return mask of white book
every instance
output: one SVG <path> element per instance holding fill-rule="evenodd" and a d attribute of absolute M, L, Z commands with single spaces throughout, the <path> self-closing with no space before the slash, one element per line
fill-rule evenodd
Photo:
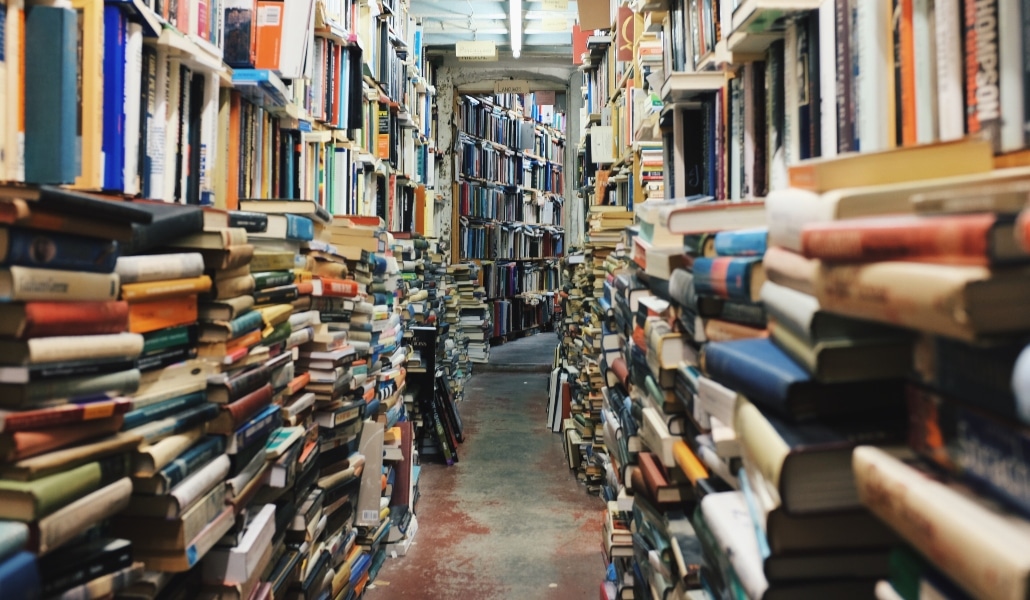
<path fill-rule="evenodd" d="M 186 478 L 172 489 L 169 495 L 178 506 L 178 510 L 174 515 L 169 513 L 167 518 L 176 518 L 208 492 L 216 485 L 222 485 L 230 469 L 230 461 L 228 455 L 222 454 L 194 473 Z"/>
<path fill-rule="evenodd" d="M 219 139 L 218 135 L 220 84 L 219 76 L 212 72 L 205 72 L 203 102 L 201 110 L 200 161 L 199 193 L 201 203 L 213 202 L 216 174 L 219 173 L 218 157 Z"/>
<path fill-rule="evenodd" d="M 680 440 L 680 436 L 674 436 L 669 432 L 668 427 L 660 412 L 653 407 L 647 406 L 642 409 L 642 423 L 639 431 L 641 439 L 645 444 L 661 461 L 664 466 L 673 469 L 677 468 L 673 449 L 676 441 Z"/>
<path fill-rule="evenodd" d="M 934 25 L 936 64 L 938 134 L 941 141 L 947 141 L 961 139 L 965 131 L 965 112 L 963 91 L 964 75 L 963 45 L 960 4 L 959 0 L 934 0 Z"/>
<path fill-rule="evenodd" d="M 36 552 L 41 556 L 68 542 L 94 525 L 120 512 L 128 506 L 132 490 L 132 482 L 127 476 L 80 498 L 51 514 L 39 520 L 37 526 L 38 534 Z"/>
<path fill-rule="evenodd" d="M 800 91 L 798 87 L 798 24 L 795 20 L 787 23 L 784 39 L 784 129 L 782 133 L 784 138 L 784 157 L 786 165 L 790 165 L 799 160 L 800 152 L 800 137 L 798 129 L 798 108 Z"/>
<path fill-rule="evenodd" d="M 933 24 L 931 0 L 913 0 L 913 40 L 915 63 L 916 105 L 916 127 L 917 143 L 922 144 L 931 143 L 937 139 L 937 126 L 936 73 Z"/>
<path fill-rule="evenodd" d="M 701 508 L 704 519 L 723 554 L 728 557 L 738 578 L 749 598 L 762 598 L 769 585 L 763 571 L 763 564 L 754 525 L 747 507 L 743 492 L 733 491 L 706 495 L 701 502 Z"/>
<path fill-rule="evenodd" d="M 231 548 L 214 548 L 204 558 L 202 567 L 204 579 L 231 585 L 241 584 L 248 581 L 257 569 L 266 550 L 270 546 L 275 530 L 275 516 L 276 508 L 274 504 L 267 504 L 262 507 L 247 525 L 239 544 Z"/>
<path fill-rule="evenodd" d="M 818 9 L 819 29 L 819 44 L 820 112 L 821 153 L 822 157 L 832 157 L 837 155 L 836 79 L 835 0 L 824 0 Z"/>
<path fill-rule="evenodd" d="M 890 139 L 892 133 L 888 116 L 892 110 L 889 95 L 889 87 L 884 84 L 894 77 L 892 69 L 888 70 L 891 60 L 891 38 L 888 26 L 889 5 L 887 0 L 864 0 L 856 3 L 856 33 L 858 72 L 855 82 L 857 133 L 861 152 L 867 152 L 885 150 L 891 146 Z M 821 29 L 820 36 L 824 33 Z"/>
<path fill-rule="evenodd" d="M 737 398 L 737 393 L 714 380 L 703 375 L 698 377 L 697 384 L 698 394 L 694 412 L 704 419 L 698 423 L 708 428 L 712 428 L 711 419 L 715 418 L 725 424 L 732 424 L 735 406 Z"/>
<path fill-rule="evenodd" d="M 1024 124 L 1028 115 L 1024 115 L 1024 84 L 1023 23 L 1030 15 L 1020 15 L 1013 1 L 1006 9 L 1003 2 L 999 2 L 998 24 L 999 84 L 1001 118 L 1000 145 L 1002 152 L 1009 152 L 1025 148 Z"/>
<path fill-rule="evenodd" d="M 122 284 L 179 279 L 198 277 L 204 273 L 204 267 L 203 256 L 199 253 L 188 253 L 160 254 L 149 255 L 121 256 L 117 259 L 115 271 L 119 276 Z"/>
<path fill-rule="evenodd" d="M 159 44 L 156 56 L 156 65 L 155 94 L 157 99 L 155 111 L 153 116 L 147 125 L 147 155 L 150 161 L 150 179 L 149 184 L 152 198 L 162 200 L 171 199 L 166 190 L 166 184 L 165 177 L 168 170 L 168 126 L 170 114 L 170 82 L 171 66 L 167 49 Z"/>
<path fill-rule="evenodd" d="M 139 163 L 140 107 L 142 83 L 142 66 L 143 38 L 142 25 L 138 23 L 128 22 L 126 32 L 124 100 L 123 102 L 124 132 L 123 192 L 132 196 L 140 192 L 140 186 L 138 165 Z"/>

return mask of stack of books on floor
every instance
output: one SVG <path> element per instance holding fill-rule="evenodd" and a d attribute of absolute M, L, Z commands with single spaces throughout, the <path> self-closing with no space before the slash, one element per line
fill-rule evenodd
<path fill-rule="evenodd" d="M 444 338 L 438 338 L 438 343 L 443 344 L 447 354 L 447 360 L 444 364 L 445 371 L 452 380 L 464 383 L 472 374 L 472 365 L 470 357 L 470 347 L 473 342 L 465 334 L 461 326 L 461 313 L 463 308 L 479 306 L 482 302 L 482 295 L 477 293 L 476 284 L 478 277 L 478 267 L 473 263 L 448 264 L 444 278 L 445 292 L 445 319 L 448 325 L 447 330 L 439 332 Z M 486 340 L 481 347 L 477 341 L 477 347 L 488 353 L 489 341 Z"/>

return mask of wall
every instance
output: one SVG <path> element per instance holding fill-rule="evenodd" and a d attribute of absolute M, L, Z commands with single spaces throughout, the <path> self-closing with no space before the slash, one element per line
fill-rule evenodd
<path fill-rule="evenodd" d="M 489 63 L 460 63 L 452 56 L 445 57 L 437 73 L 438 148 L 445 149 L 445 154 L 438 167 L 434 226 L 438 239 L 450 243 L 452 211 L 454 101 L 456 88 L 462 92 L 481 92 L 492 93 L 494 81 L 504 79 L 528 80 L 532 89 L 567 91 L 567 149 L 573 149 L 573 161 L 566 160 L 566 171 L 574 174 L 574 148 L 578 144 L 579 108 L 582 104 L 579 87 L 579 73 L 569 57 L 547 60 L 524 55 L 521 60 L 505 59 Z M 575 183 L 566 175 L 566 203 L 573 197 Z M 569 82 L 576 75 L 576 86 L 570 90 Z"/>

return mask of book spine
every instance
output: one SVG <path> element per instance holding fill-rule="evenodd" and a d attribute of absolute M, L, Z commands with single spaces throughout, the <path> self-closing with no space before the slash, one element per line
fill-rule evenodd
<path fill-rule="evenodd" d="M 253 330 L 261 327 L 263 322 L 261 313 L 258 311 L 252 311 L 243 314 L 229 322 L 229 338 L 234 339 Z"/>
<path fill-rule="evenodd" d="M 935 480 L 929 473 L 913 468 L 879 449 L 868 446 L 859 446 L 852 455 L 857 490 L 862 502 L 906 541 L 926 556 L 932 557 L 935 568 L 945 573 L 967 592 L 977 597 L 1018 599 L 1026 597 L 1028 593 L 1025 569 L 1011 552 L 1011 548 L 1019 546 L 1026 530 L 1022 519 L 1010 515 L 949 485 Z"/>
<path fill-rule="evenodd" d="M 269 372 L 263 367 L 258 368 L 251 370 L 229 380 L 226 385 L 228 392 L 228 401 L 232 402 L 240 398 L 257 390 L 269 382 Z"/>
<path fill-rule="evenodd" d="M 110 573 L 124 568 L 131 565 L 132 561 L 131 547 L 124 539 L 120 543 L 113 543 L 99 549 L 99 552 L 89 557 L 86 563 L 56 577 L 44 577 L 42 593 L 47 597 L 60 593 L 59 598 L 75 598 L 73 589 L 96 578 L 95 573 Z"/>
<path fill-rule="evenodd" d="M 836 111 L 837 149 L 839 153 L 854 151 L 854 108 L 852 94 L 852 70 L 850 45 L 851 41 L 850 30 L 850 16 L 851 12 L 848 0 L 835 0 L 835 16 L 836 46 L 835 50 L 836 62 Z"/>
<path fill-rule="evenodd" d="M 31 545 L 39 554 L 44 554 L 66 543 L 95 524 L 124 510 L 128 505 L 132 490 L 131 480 L 126 477 L 81 498 L 39 521 L 35 531 L 36 535 Z"/>
<path fill-rule="evenodd" d="M 226 414 L 230 417 L 226 429 L 223 433 L 230 433 L 235 430 L 251 417 L 271 402 L 272 394 L 272 388 L 270 384 L 267 384 L 235 402 L 222 407 L 223 415 Z M 216 433 L 220 429 L 216 427 Z"/>
<path fill-rule="evenodd" d="M 111 361 L 98 362 L 90 360 L 59 363 L 53 364 L 47 363 L 25 367 L 28 383 L 38 382 L 52 378 L 67 377 L 79 377 L 109 374 L 136 368 L 133 358 L 121 358 Z M 0 374 L 6 369 L 0 366 Z"/>
<path fill-rule="evenodd" d="M 966 113 L 966 134 L 981 134 L 991 142 L 996 154 L 1000 149 L 1000 112 L 998 26 L 997 0 L 969 0 L 964 3 Z"/>
<path fill-rule="evenodd" d="M 83 404 L 72 404 L 59 407 L 36 410 L 11 412 L 2 415 L 0 422 L 0 431 L 6 432 L 35 430 L 99 419 L 109 418 L 125 412 L 131 407 L 131 401 L 124 399 L 94 402 Z"/>
<path fill-rule="evenodd" d="M 313 222 L 309 219 L 295 215 L 286 214 L 287 224 L 286 238 L 294 240 L 309 241 L 314 239 L 314 227 Z"/>
<path fill-rule="evenodd" d="M 269 406 L 261 412 L 233 434 L 233 438 L 237 452 L 245 449 L 256 440 L 261 438 L 264 434 L 277 428 L 281 423 L 282 418 L 280 409 L 276 406 Z"/>
<path fill-rule="evenodd" d="M 181 517 L 184 510 L 192 505 L 218 483 L 223 482 L 229 473 L 230 467 L 230 460 L 227 455 L 218 453 L 216 457 L 184 480 L 171 491 L 169 496 L 176 504 L 168 506 L 170 511 L 165 518 L 174 519 Z"/>
<path fill-rule="evenodd" d="M 296 285 L 291 284 L 277 287 L 264 289 L 257 291 L 253 294 L 256 304 L 275 304 L 288 303 L 298 297 L 298 290 Z"/>
<path fill-rule="evenodd" d="M 802 254 L 808 258 L 816 258 L 831 261 L 872 261 L 910 258 L 923 256 L 964 258 L 984 260 L 990 256 L 989 233 L 998 218 L 993 215 L 972 215 L 953 218 L 947 217 L 930 220 L 911 220 L 893 222 L 889 225 L 877 223 L 864 226 L 860 224 L 840 227 L 816 225 L 806 228 L 802 235 Z"/>
<path fill-rule="evenodd" d="M 128 302 L 154 300 L 169 297 L 179 297 L 184 295 L 202 293 L 208 291 L 212 285 L 211 279 L 206 275 L 192 278 L 136 283 L 122 285 L 121 292 L 122 298 Z"/>
<path fill-rule="evenodd" d="M 108 302 L 30 302 L 25 304 L 25 316 L 26 326 L 22 338 L 41 338 L 55 336 L 69 336 L 93 334 L 110 334 L 126 332 L 128 324 L 128 304 L 120 301 Z"/>
<path fill-rule="evenodd" d="M 162 468 L 156 476 L 164 484 L 155 488 L 154 494 L 166 494 L 176 486 L 204 465 L 223 453 L 224 449 L 224 441 L 221 437 L 209 436 L 181 454 Z"/>
<path fill-rule="evenodd" d="M 18 266 L 13 266 L 4 271 L 0 271 L 0 281 L 6 279 L 7 284 L 0 293 L 0 300 L 11 301 L 67 301 L 71 300 L 96 301 L 116 300 L 119 292 L 119 280 L 117 274 L 92 273 Z"/>
<path fill-rule="evenodd" d="M 149 444 L 168 436 L 186 431 L 210 420 L 216 416 L 219 410 L 217 405 L 208 403 L 188 410 L 178 415 L 150 423 L 130 431 L 140 434 Z"/>
<path fill-rule="evenodd" d="M 767 229 L 762 229 L 731 232 L 721 232 L 716 234 L 714 244 L 716 254 L 720 256 L 762 256 L 766 251 Z"/>
<path fill-rule="evenodd" d="M 74 132 L 81 131 L 76 125 L 78 67 L 75 57 L 79 56 L 80 44 L 77 14 L 71 8 L 47 7 L 40 10 L 25 11 L 24 28 L 24 74 L 34 74 L 24 78 L 24 176 L 26 183 L 49 184 L 71 184 L 79 171 L 77 153 L 81 140 Z"/>
<path fill-rule="evenodd" d="M 202 254 L 197 253 L 181 253 L 177 254 L 142 255 L 136 256 L 123 256 L 118 258 L 115 270 L 119 275 L 122 284 L 181 279 L 198 277 L 203 274 L 204 266 Z"/>
<path fill-rule="evenodd" d="M 1004 10 L 997 20 L 998 77 L 1000 122 L 998 146 L 1003 153 L 1016 151 L 1025 147 L 1024 114 L 1024 62 L 1025 58 L 1022 46 L 1023 20 L 1027 17 L 1021 14 L 1020 2 L 1010 2 L 1007 7 L 1003 5 L 998 7 Z"/>
<path fill-rule="evenodd" d="M 32 402 L 46 401 L 58 398 L 82 398 L 104 393 L 124 394 L 133 392 L 138 388 L 140 379 L 140 372 L 134 368 L 130 370 L 96 376 L 91 376 L 35 382 L 28 385 L 25 391 L 27 401 Z"/>
<path fill-rule="evenodd" d="M 752 267 L 754 263 L 750 260 L 743 261 L 726 258 L 700 258 L 695 260 L 694 267 L 694 285 L 698 294 L 745 302 L 751 301 L 750 283 Z"/>
<path fill-rule="evenodd" d="M 125 415 L 125 422 L 123 426 L 126 429 L 132 429 L 158 419 L 164 418 L 202 403 L 206 400 L 206 392 L 202 391 L 180 396 L 132 411 Z"/>
<path fill-rule="evenodd" d="M 115 262 L 118 256 L 118 244 L 114 241 L 91 238 L 74 235 L 16 228 L 6 229 L 8 240 L 7 256 L 5 260 L 7 264 L 28 267 L 99 273 L 110 273 L 114 270 Z"/>
<path fill-rule="evenodd" d="M 159 369 L 191 359 L 196 358 L 197 354 L 197 347 L 179 347 L 160 351 L 142 356 L 135 361 L 136 368 L 143 372 Z"/>
<path fill-rule="evenodd" d="M 254 278 L 256 289 L 263 289 L 273 287 L 283 286 L 291 284 L 294 280 L 294 274 L 290 271 L 273 271 L 269 272 L 257 272 L 252 274 Z"/>
<path fill-rule="evenodd" d="M 262 213 L 243 211 L 228 211 L 228 226 L 234 228 L 240 228 L 244 229 L 249 233 L 261 233 L 267 231 L 268 219 L 267 215 Z"/>

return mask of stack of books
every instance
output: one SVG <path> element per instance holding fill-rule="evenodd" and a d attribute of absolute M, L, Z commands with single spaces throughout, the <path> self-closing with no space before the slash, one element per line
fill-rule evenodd
<path fill-rule="evenodd" d="M 143 573 L 131 542 L 104 528 L 106 521 L 127 507 L 132 491 L 132 452 L 144 437 L 143 432 L 127 431 L 127 415 L 135 414 L 132 395 L 140 386 L 141 374 L 136 364 L 145 344 L 141 333 L 130 331 L 130 306 L 118 297 L 121 291 L 116 266 L 123 244 L 153 216 L 144 208 L 44 188 L 31 200 L 20 195 L 4 198 L 5 205 L 25 203 L 26 211 L 82 211 L 109 221 L 105 232 L 83 229 L 81 236 L 61 233 L 57 219 L 37 223 L 41 228 L 6 227 L 2 228 L 2 332 L 0 364 L 3 417 L 0 427 L 0 520 L 4 534 L 0 576 L 5 593 L 28 596 L 83 592 L 87 586 L 117 592 Z"/>

